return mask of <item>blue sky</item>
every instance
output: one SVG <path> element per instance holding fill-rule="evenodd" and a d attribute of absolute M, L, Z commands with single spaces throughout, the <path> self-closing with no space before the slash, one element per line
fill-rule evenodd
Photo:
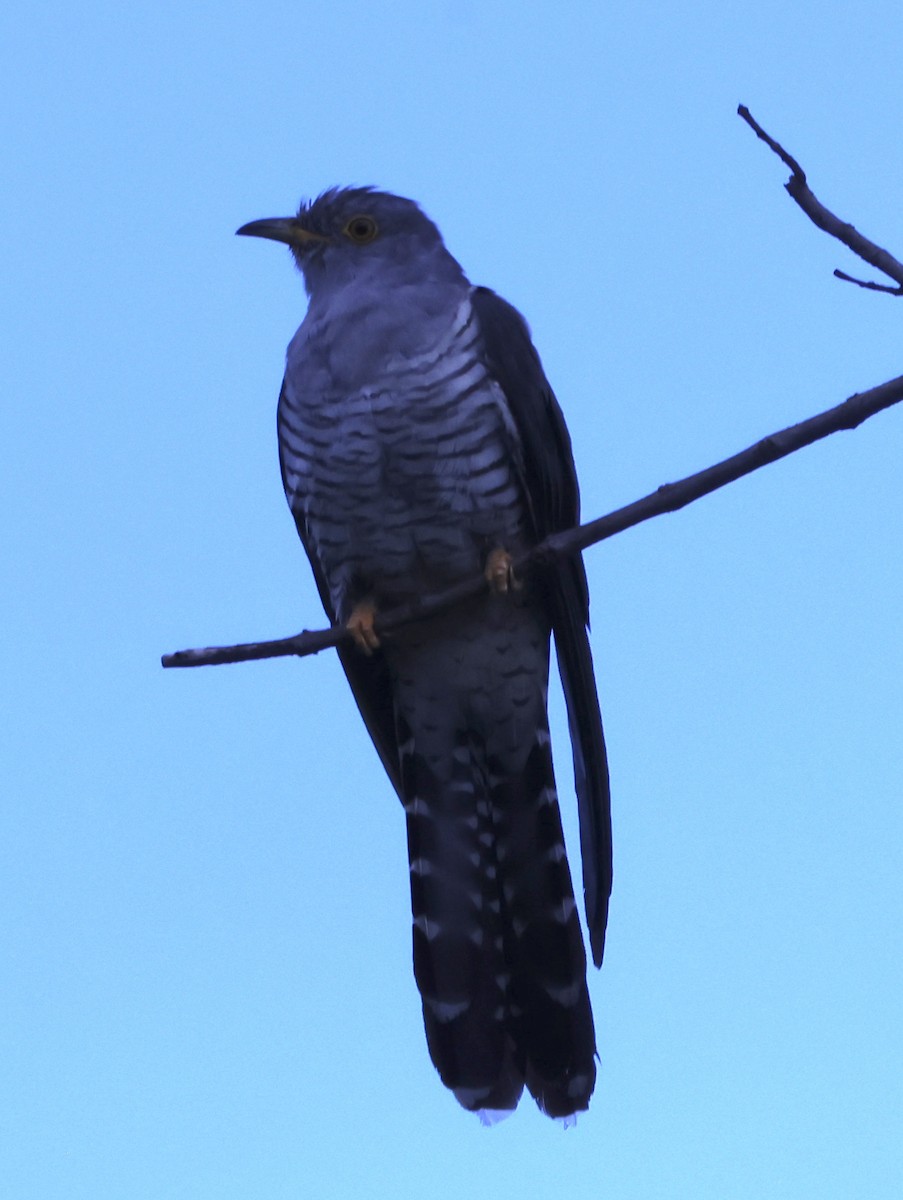
<path fill-rule="evenodd" d="M 0 954 L 3 962 L 0 1178 L 16 1200 L 595 1195 L 628 1200 L 897 1197 L 903 1193 L 901 984 L 903 680 L 900 628 L 903 411 L 892 411 L 588 553 L 594 649 L 612 762 L 617 872 L 606 964 L 591 980 L 602 1068 L 593 1107 L 574 1131 L 561 1132 L 526 1103 L 506 1124 L 486 1132 L 443 1090 L 428 1061 L 413 981 L 402 817 L 331 657 L 164 673 L 158 655 L 181 647 L 277 636 L 320 623 L 319 605 L 279 487 L 273 418 L 285 344 L 304 313 L 303 285 L 280 248 L 232 236 L 243 221 L 283 213 L 332 183 L 375 183 L 420 200 L 474 280 L 492 285 L 525 312 L 571 427 L 589 518 L 901 372 L 898 303 L 834 281 L 830 270 L 859 264 L 806 221 L 781 189 L 787 172 L 734 114 L 740 101 L 801 160 L 823 202 L 898 255 L 903 252 L 899 3 L 821 5 L 433 3 L 59 5 L 39 2 L 2 16 L 5 403 L 0 410 L 4 583 Z M 557 694 L 552 720 L 568 836 L 576 844 L 566 732 Z"/>

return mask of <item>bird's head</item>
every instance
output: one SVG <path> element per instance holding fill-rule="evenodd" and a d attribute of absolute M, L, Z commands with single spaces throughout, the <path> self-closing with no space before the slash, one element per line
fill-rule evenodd
<path fill-rule="evenodd" d="M 438 229 L 412 200 L 370 188 L 331 188 L 309 203 L 302 203 L 296 216 L 252 221 L 237 230 L 239 235 L 260 237 L 288 244 L 311 296 L 321 288 L 332 289 L 371 277 L 389 282 L 403 282 L 405 276 L 462 278 L 461 268 L 446 251 Z"/>

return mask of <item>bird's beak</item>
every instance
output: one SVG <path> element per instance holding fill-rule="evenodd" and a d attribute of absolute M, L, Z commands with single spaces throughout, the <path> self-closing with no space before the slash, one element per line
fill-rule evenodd
<path fill-rule="evenodd" d="M 260 237 L 284 243 L 290 246 L 300 246 L 315 242 L 325 242 L 330 239 L 304 228 L 296 216 L 286 218 L 272 218 L 253 221 L 242 226 L 236 231 L 237 235 Z"/>

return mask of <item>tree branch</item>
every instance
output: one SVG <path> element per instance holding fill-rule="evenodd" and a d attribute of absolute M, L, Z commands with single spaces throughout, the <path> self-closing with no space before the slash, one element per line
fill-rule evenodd
<path fill-rule="evenodd" d="M 739 105 L 738 114 L 791 170 L 791 176 L 784 188 L 815 225 L 843 243 L 862 259 L 896 281 L 896 287 L 858 280 L 836 269 L 834 275 L 838 278 L 868 289 L 903 296 L 903 265 L 894 256 L 859 233 L 852 224 L 842 221 L 823 205 L 809 188 L 805 172 L 796 160 L 758 124 L 744 105 Z"/>
<path fill-rule="evenodd" d="M 855 394 L 840 404 L 813 417 L 764 438 L 739 453 L 679 481 L 663 485 L 645 497 L 593 521 L 549 537 L 515 563 L 515 572 L 524 573 L 532 566 L 548 566 L 653 517 L 675 510 L 837 431 L 853 429 L 873 415 L 903 400 L 903 375 L 862 393 Z M 351 639 L 344 627 L 337 626 L 327 630 L 307 631 L 283 639 L 232 646 L 182 650 L 162 657 L 162 665 L 167 668 L 203 666 L 293 655 L 302 658 Z M 486 580 L 480 576 L 379 615 L 375 629 L 383 636 L 406 624 L 433 615 L 485 590 Z"/>

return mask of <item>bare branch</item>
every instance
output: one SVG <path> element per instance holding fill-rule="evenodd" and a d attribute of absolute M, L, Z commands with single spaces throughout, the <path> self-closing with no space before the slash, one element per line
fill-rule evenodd
<path fill-rule="evenodd" d="M 738 114 L 751 127 L 758 137 L 766 143 L 782 160 L 791 170 L 793 174 L 805 184 L 806 180 L 805 172 L 796 160 L 757 123 L 746 106 L 741 104 L 738 108 Z"/>
<path fill-rule="evenodd" d="M 522 573 L 532 566 L 548 566 L 653 517 L 676 510 L 756 470 L 836 432 L 853 429 L 873 415 L 903 400 L 903 375 L 867 391 L 855 394 L 840 404 L 813 417 L 764 438 L 744 450 L 704 470 L 673 483 L 666 484 L 641 499 L 586 524 L 549 537 L 515 563 L 515 571 Z M 343 626 L 326 630 L 302 633 L 279 640 L 224 647 L 184 650 L 162 657 L 163 667 L 191 667 L 293 655 L 304 658 L 350 638 Z M 403 625 L 424 618 L 480 593 L 487 585 L 481 575 L 445 591 L 428 596 L 380 615 L 376 623 L 377 633 L 387 634 Z"/>
<path fill-rule="evenodd" d="M 903 296 L 903 265 L 894 256 L 859 233 L 852 224 L 842 221 L 823 205 L 809 188 L 805 172 L 794 158 L 758 124 L 744 105 L 739 105 L 738 114 L 791 170 L 791 177 L 785 185 L 787 191 L 815 225 L 843 243 L 862 259 L 896 281 L 898 287 L 894 288 L 879 284 L 863 283 L 838 271 L 833 272 L 837 277 L 870 289 Z"/>
<path fill-rule="evenodd" d="M 835 277 L 844 281 L 850 282 L 864 289 L 882 292 L 894 295 L 899 295 L 903 294 L 903 286 L 894 287 L 871 281 L 864 281 L 850 275 L 836 268 L 833 273 Z"/>

